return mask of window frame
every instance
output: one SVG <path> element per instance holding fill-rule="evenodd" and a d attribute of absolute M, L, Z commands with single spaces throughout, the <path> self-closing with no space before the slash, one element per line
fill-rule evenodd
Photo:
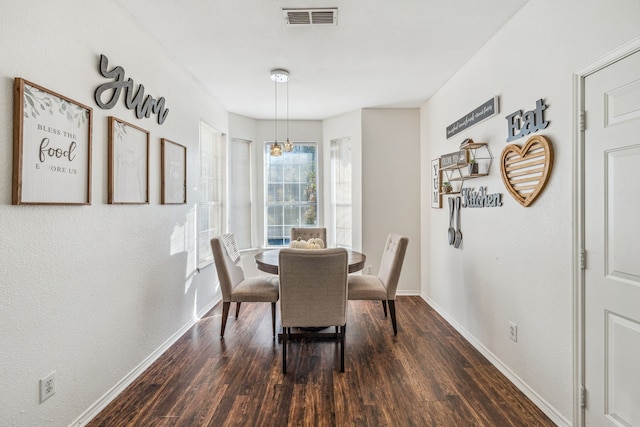
<path fill-rule="evenodd" d="M 270 147 L 273 141 L 265 141 L 263 149 L 263 214 L 264 218 L 263 225 L 263 247 L 285 247 L 289 245 L 291 227 L 318 227 L 321 222 L 321 202 L 320 157 L 320 143 L 313 141 L 294 141 L 294 149 L 292 153 L 285 152 L 274 158 L 283 160 L 281 175 L 283 179 L 279 181 L 272 181 L 270 176 L 272 164 L 271 162 Z M 303 192 L 300 186 L 311 181 L 302 181 L 300 177 L 302 171 L 298 170 L 298 181 L 288 182 L 289 188 L 284 186 L 288 184 L 284 179 L 286 163 L 283 162 L 287 157 L 291 158 L 297 154 L 300 159 L 300 147 L 313 147 L 314 167 L 314 186 L 312 190 L 308 186 L 304 190 L 313 191 L 315 201 L 303 201 L 297 198 L 292 204 L 282 200 L 270 201 L 270 185 L 277 184 L 282 184 L 282 198 L 292 195 L 294 187 L 298 186 L 297 193 L 299 197 Z M 296 222 L 285 221 L 287 215 L 285 208 L 295 208 L 299 209 L 306 207 L 315 206 L 315 215 L 313 223 L 307 223 L 303 221 L 302 212 L 298 211 Z M 270 208 L 282 206 L 281 222 L 277 224 L 270 224 Z M 273 242 L 274 238 L 270 238 L 269 227 L 282 227 L 279 244 Z M 288 166 L 295 165 L 301 166 L 308 163 L 293 163 Z M 287 213 L 291 216 L 291 210 Z"/>
<path fill-rule="evenodd" d="M 198 270 L 214 263 L 210 245 L 210 239 L 225 233 L 226 224 L 226 135 L 204 121 L 200 119 L 199 126 L 199 190 L 200 198 L 197 203 L 196 210 L 196 240 L 197 266 Z M 218 221 L 212 220 L 211 212 Z M 207 163 L 212 163 L 208 167 Z M 205 144 L 209 144 L 208 148 Z"/>

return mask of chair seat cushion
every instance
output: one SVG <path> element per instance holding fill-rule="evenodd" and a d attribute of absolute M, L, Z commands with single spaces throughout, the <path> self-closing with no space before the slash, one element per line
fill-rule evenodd
<path fill-rule="evenodd" d="M 232 291 L 231 298 L 231 302 L 277 302 L 279 298 L 279 282 L 277 276 L 258 276 L 246 278 L 237 285 Z"/>
<path fill-rule="evenodd" d="M 376 275 L 348 275 L 348 300 L 387 300 L 387 291 L 382 282 Z"/>

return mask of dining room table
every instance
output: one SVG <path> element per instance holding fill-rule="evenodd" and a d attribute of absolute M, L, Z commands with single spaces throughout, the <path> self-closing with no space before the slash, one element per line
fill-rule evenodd
<path fill-rule="evenodd" d="M 260 252 L 255 255 L 255 261 L 258 269 L 264 272 L 277 275 L 279 272 L 279 256 L 280 248 L 270 249 Z M 358 272 L 364 268 L 366 261 L 366 254 L 353 250 L 347 249 L 348 259 L 348 273 Z"/>

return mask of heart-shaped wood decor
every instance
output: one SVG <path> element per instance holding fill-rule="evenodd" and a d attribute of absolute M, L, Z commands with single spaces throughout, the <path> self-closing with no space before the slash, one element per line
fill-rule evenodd
<path fill-rule="evenodd" d="M 524 207 L 531 205 L 544 189 L 550 175 L 553 163 L 553 148 L 548 139 L 539 134 L 528 139 L 523 148 L 511 143 L 504 148 L 501 157 L 501 175 L 505 186 L 511 195 Z"/>

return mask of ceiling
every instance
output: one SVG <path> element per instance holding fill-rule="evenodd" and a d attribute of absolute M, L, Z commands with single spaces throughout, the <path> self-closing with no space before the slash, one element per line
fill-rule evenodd
<path fill-rule="evenodd" d="M 294 120 L 319 120 L 364 108 L 406 108 L 419 107 L 486 43 L 528 0 L 179 0 L 115 0 L 140 28 L 158 42 L 169 58 L 181 65 L 198 81 L 230 112 L 257 119 L 274 119 L 275 110 L 275 84 L 270 78 L 270 69 L 283 68 L 289 71 L 289 119 Z M 337 7 L 337 25 L 287 25 L 282 8 L 322 8 Z M 283 119 L 286 97 L 286 85 L 278 84 L 278 117 Z"/>

